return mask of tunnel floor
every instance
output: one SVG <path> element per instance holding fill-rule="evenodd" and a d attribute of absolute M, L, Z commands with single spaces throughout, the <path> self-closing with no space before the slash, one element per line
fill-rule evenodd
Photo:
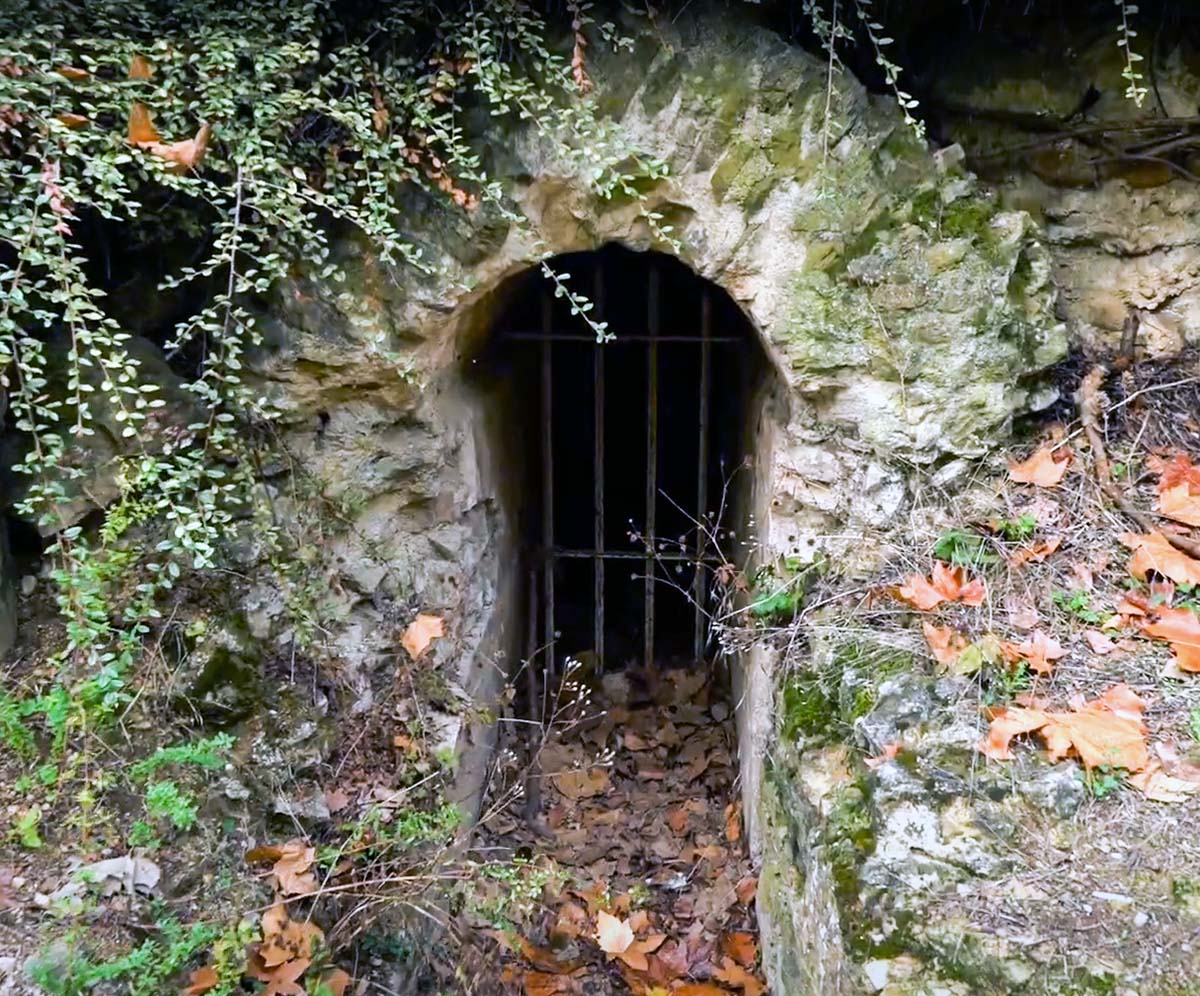
<path fill-rule="evenodd" d="M 746 852 L 737 787 L 736 736 L 732 709 L 701 670 L 630 670 L 606 675 L 593 700 L 576 714 L 574 702 L 560 703 L 560 722 L 546 741 L 533 745 L 536 807 L 517 797 L 485 819 L 479 844 L 490 855 L 526 857 L 534 867 L 559 869 L 562 878 L 549 883 L 515 940 L 507 941 L 501 978 L 506 992 L 537 996 L 577 994 L 645 994 L 657 987 L 704 996 L 740 992 L 754 996 L 764 988 L 754 974 L 758 938 L 754 909 L 757 884 Z M 602 910 L 631 931 L 632 941 L 620 955 L 607 955 L 591 926 Z M 514 760 L 514 772 L 530 759 Z"/>

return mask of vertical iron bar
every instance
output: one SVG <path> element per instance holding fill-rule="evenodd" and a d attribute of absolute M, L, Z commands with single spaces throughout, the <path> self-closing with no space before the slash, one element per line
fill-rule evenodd
<path fill-rule="evenodd" d="M 647 373 L 648 377 L 646 491 L 644 625 L 644 667 L 651 668 L 654 662 L 655 592 L 655 565 L 654 554 L 655 542 L 657 486 L 657 451 L 658 447 L 657 418 L 658 380 L 657 344 L 655 340 L 659 330 L 659 275 L 657 267 L 651 262 L 648 281 L 647 314 L 649 340 L 647 348 Z"/>
<path fill-rule="evenodd" d="M 544 562 L 543 607 L 544 611 L 545 679 L 542 684 L 544 701 L 553 682 L 555 672 L 554 529 L 553 433 L 552 344 L 550 338 L 544 338 L 541 345 L 542 469 L 543 484 L 542 533 Z M 542 297 L 542 330 L 547 336 L 551 333 L 553 300 L 547 291 Z M 548 702 L 544 702 L 544 709 L 548 708 Z"/>
<path fill-rule="evenodd" d="M 706 588 L 706 580 L 704 559 L 708 528 L 707 511 L 710 357 L 711 309 L 711 295 L 707 287 L 702 291 L 701 306 L 701 323 L 697 492 L 697 539 L 693 599 L 695 603 L 694 638 L 694 650 L 695 664 L 699 665 L 702 661 L 707 636 L 704 611 Z"/>
<path fill-rule="evenodd" d="M 593 347 L 594 440 L 593 468 L 594 482 L 594 543 L 597 556 L 594 560 L 594 648 L 599 671 L 603 673 L 605 666 L 605 565 L 603 557 L 605 546 L 605 491 L 604 487 L 605 459 L 605 345 L 597 342 Z M 595 275 L 594 298 L 596 320 L 604 320 L 604 293 L 603 264 L 597 256 Z"/>

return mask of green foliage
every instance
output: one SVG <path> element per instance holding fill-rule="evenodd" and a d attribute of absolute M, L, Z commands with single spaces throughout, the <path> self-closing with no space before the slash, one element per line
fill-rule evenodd
<path fill-rule="evenodd" d="M 123 955 L 112 959 L 94 960 L 88 955 L 74 952 L 64 957 L 58 948 L 49 949 L 33 959 L 27 968 L 31 980 L 51 996 L 80 996 L 96 990 L 105 983 L 121 983 L 121 992 L 133 996 L 160 996 L 164 993 L 178 991 L 178 986 L 172 985 L 193 957 L 212 944 L 223 939 L 223 934 L 236 935 L 237 929 L 222 931 L 208 924 L 181 925 L 172 915 L 160 911 L 156 924 L 156 936 Z M 222 987 L 214 993 L 229 992 L 228 987 Z"/>
<path fill-rule="evenodd" d="M 20 756 L 29 756 L 35 752 L 35 744 L 32 733 L 24 722 L 20 704 L 1 688 L 0 691 L 0 739 L 8 749 Z"/>
<path fill-rule="evenodd" d="M 144 799 L 147 814 L 152 819 L 167 822 L 177 830 L 188 830 L 195 824 L 198 812 L 194 798 L 189 794 L 181 790 L 175 782 L 166 780 L 151 783 L 147 786 Z"/>
<path fill-rule="evenodd" d="M 1083 622 L 1093 625 L 1100 623 L 1104 617 L 1103 613 L 1091 607 L 1090 597 L 1086 591 L 1081 589 L 1070 592 L 1057 590 L 1052 593 L 1052 599 L 1056 606 Z"/>
<path fill-rule="evenodd" d="M 751 598 L 747 610 L 753 618 L 775 624 L 783 624 L 793 619 L 803 604 L 810 584 L 814 577 L 826 567 L 822 560 L 807 564 L 794 557 L 786 557 L 779 567 L 772 565 L 763 566 L 755 573 Z"/>
<path fill-rule="evenodd" d="M 1037 517 L 1030 513 L 1023 513 L 1016 519 L 1000 519 L 994 525 L 995 531 L 1007 541 L 1015 543 L 1023 542 L 1031 538 L 1037 530 Z"/>
<path fill-rule="evenodd" d="M 1097 800 L 1102 799 L 1120 789 L 1123 785 L 1128 774 L 1124 768 L 1111 768 L 1105 764 L 1085 773 L 1085 784 L 1090 794 Z"/>
<path fill-rule="evenodd" d="M 1189 712 L 1188 721 L 1189 730 L 1194 740 L 1200 743 L 1200 709 L 1194 709 Z"/>
<path fill-rule="evenodd" d="M 145 779 L 165 766 L 198 767 L 207 770 L 220 770 L 225 764 L 224 754 L 233 747 L 236 738 L 226 733 L 219 733 L 211 737 L 191 743 L 159 748 L 151 755 L 132 765 L 129 769 L 129 776 L 136 780 Z"/>
<path fill-rule="evenodd" d="M 987 539 L 983 535 L 957 528 L 952 528 L 941 535 L 934 546 L 934 555 L 937 559 L 957 565 L 974 567 L 998 562 L 999 557 L 987 549 Z"/>
<path fill-rule="evenodd" d="M 31 850 L 36 850 L 44 845 L 39 833 L 39 829 L 41 818 L 41 810 L 39 806 L 35 805 L 25 810 L 14 821 L 9 835 L 22 847 Z"/>

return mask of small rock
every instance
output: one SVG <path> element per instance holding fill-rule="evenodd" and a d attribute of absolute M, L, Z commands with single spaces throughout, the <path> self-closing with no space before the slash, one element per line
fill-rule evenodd
<path fill-rule="evenodd" d="M 21 594 L 26 597 L 30 596 L 35 590 L 37 586 L 37 578 L 32 575 L 26 575 L 21 578 L 20 585 Z"/>
<path fill-rule="evenodd" d="M 1149 921 L 1149 915 L 1143 911 L 1138 911 L 1133 918 L 1133 925 L 1137 928 L 1144 927 Z"/>
<path fill-rule="evenodd" d="M 873 991 L 878 992 L 884 989 L 888 982 L 890 973 L 890 961 L 882 959 L 867 962 L 863 967 L 864 972 Z"/>
<path fill-rule="evenodd" d="M 1086 790 L 1078 768 L 1075 764 L 1067 762 L 1055 766 L 1023 784 L 1020 791 L 1030 803 L 1062 819 L 1070 818 L 1076 812 L 1086 796 Z"/>
<path fill-rule="evenodd" d="M 249 798 L 251 794 L 250 789 L 241 782 L 234 778 L 230 777 L 224 777 L 217 783 L 220 790 L 228 799 L 236 801 L 242 801 Z"/>
<path fill-rule="evenodd" d="M 274 811 L 278 814 L 290 817 L 297 820 L 312 822 L 328 822 L 332 816 L 322 793 L 317 792 L 305 797 L 277 797 L 274 802 Z"/>

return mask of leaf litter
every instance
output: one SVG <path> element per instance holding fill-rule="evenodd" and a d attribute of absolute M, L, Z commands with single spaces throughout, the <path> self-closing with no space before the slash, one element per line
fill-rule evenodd
<path fill-rule="evenodd" d="M 493 846 L 528 855 L 565 873 L 564 887 L 544 892 L 539 908 L 520 928 L 520 939 L 503 943 L 505 992 L 534 996 L 629 994 L 643 996 L 758 996 L 766 990 L 758 967 L 757 929 L 753 909 L 757 884 L 746 853 L 740 801 L 736 791 L 735 731 L 730 709 L 715 697 L 707 674 L 701 670 L 627 671 L 605 678 L 609 707 L 595 718 L 554 734 L 540 750 L 541 782 L 540 834 L 519 814 L 502 813 L 489 823 Z"/>

